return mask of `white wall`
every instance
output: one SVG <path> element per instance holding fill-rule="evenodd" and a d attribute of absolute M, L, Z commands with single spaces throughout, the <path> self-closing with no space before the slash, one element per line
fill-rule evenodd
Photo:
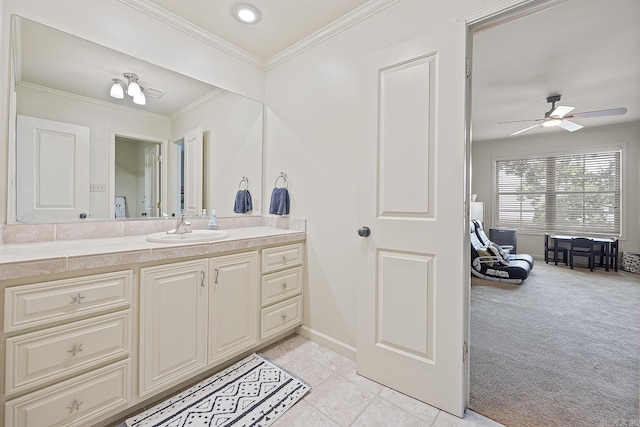
<path fill-rule="evenodd" d="M 261 213 L 260 206 L 262 189 L 262 171 L 263 103 L 229 92 L 225 92 L 213 98 L 209 102 L 205 102 L 172 119 L 172 141 L 178 141 L 189 131 L 198 126 L 203 127 L 204 159 L 203 207 L 209 211 L 215 208 L 218 216 L 235 216 L 233 211 L 235 196 L 241 179 L 245 175 L 249 181 L 249 190 L 252 195 L 254 211 L 247 214 L 257 215 Z M 173 200 L 170 194 L 168 200 Z"/>
<path fill-rule="evenodd" d="M 640 167 L 640 122 L 631 124 L 601 127 L 591 127 L 585 122 L 586 127 L 578 131 L 570 133 L 559 129 L 554 129 L 545 134 L 531 136 L 523 135 L 516 137 L 490 141 L 480 141 L 472 145 L 472 192 L 478 194 L 477 201 L 485 201 L 485 228 L 489 229 L 493 224 L 493 216 L 495 205 L 493 194 L 494 157 L 524 153 L 554 153 L 583 148 L 603 148 L 623 145 L 623 228 L 623 235 L 620 241 L 620 251 L 627 250 L 640 251 Z M 543 236 L 518 233 L 517 251 L 543 258 Z"/>

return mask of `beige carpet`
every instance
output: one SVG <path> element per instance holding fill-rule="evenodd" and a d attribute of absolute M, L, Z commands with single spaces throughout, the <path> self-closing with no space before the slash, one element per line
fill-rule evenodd
<path fill-rule="evenodd" d="M 587 269 L 548 265 L 539 260 L 523 285 L 508 285 L 473 279 L 471 293 L 471 317 L 470 360 L 471 364 L 470 409 L 508 426 L 640 426 L 638 410 L 640 330 L 640 275 L 624 272 L 598 270 L 591 272 Z"/>

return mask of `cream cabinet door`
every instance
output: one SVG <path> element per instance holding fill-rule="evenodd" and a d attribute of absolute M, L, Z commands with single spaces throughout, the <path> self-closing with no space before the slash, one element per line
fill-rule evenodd
<path fill-rule="evenodd" d="M 196 260 L 140 269 L 140 324 L 139 395 L 145 396 L 177 383 L 206 366 L 207 312 L 208 293 L 207 274 L 207 260 Z"/>
<path fill-rule="evenodd" d="M 256 252 L 217 257 L 210 260 L 209 319 L 209 364 L 215 363 L 256 345 L 258 340 L 259 287 L 258 264 L 258 257 Z"/>

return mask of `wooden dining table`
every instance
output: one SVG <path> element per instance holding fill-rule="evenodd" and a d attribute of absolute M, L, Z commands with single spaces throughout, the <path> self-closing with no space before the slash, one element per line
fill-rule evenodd
<path fill-rule="evenodd" d="M 554 240 L 554 264 L 557 265 L 558 263 L 558 250 L 560 242 L 568 242 L 570 243 L 573 238 L 578 237 L 584 237 L 594 240 L 592 241 L 596 244 L 602 245 L 603 252 L 606 259 L 605 266 L 605 270 L 609 272 L 609 258 L 611 255 L 611 246 L 616 240 L 612 238 L 596 237 L 581 236 L 563 235 L 550 235 L 549 237 Z"/>

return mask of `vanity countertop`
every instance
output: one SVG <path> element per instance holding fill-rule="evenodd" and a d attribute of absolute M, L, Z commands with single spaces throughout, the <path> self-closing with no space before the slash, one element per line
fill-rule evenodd
<path fill-rule="evenodd" d="M 148 242 L 145 235 L 74 240 L 61 240 L 44 242 L 5 244 L 0 246 L 0 280 L 18 279 L 24 277 L 70 272 L 87 269 L 107 267 L 173 259 L 192 256 L 203 256 L 238 250 L 256 248 L 269 245 L 302 241 L 306 239 L 305 231 L 267 227 L 247 227 L 245 228 L 225 229 L 229 234 L 228 238 L 211 242 L 183 243 L 158 243 Z"/>

